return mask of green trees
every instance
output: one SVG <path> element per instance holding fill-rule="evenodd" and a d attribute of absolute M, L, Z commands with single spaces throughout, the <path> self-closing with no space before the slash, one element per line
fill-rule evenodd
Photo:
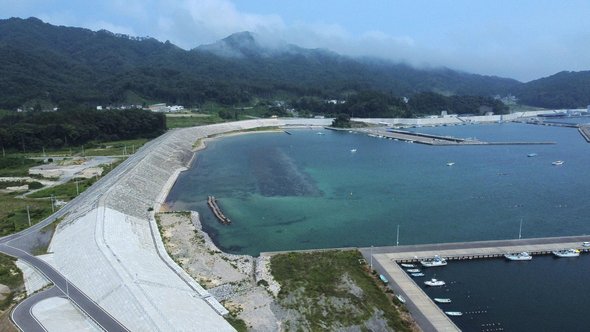
<path fill-rule="evenodd" d="M 30 150 L 38 150 L 44 147 L 52 147 L 57 148 L 84 144 L 92 140 L 109 140 L 132 139 L 140 137 L 154 137 L 162 133 L 165 129 L 165 118 L 163 114 L 133 109 L 131 110 L 109 110 L 105 111 L 83 110 L 62 110 L 54 112 L 34 112 L 18 113 L 4 116 L 0 124 L 0 145 L 7 149 Z"/>

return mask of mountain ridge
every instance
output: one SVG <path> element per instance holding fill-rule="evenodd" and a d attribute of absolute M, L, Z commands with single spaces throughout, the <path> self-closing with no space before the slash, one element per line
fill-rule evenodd
<path fill-rule="evenodd" d="M 270 46 L 249 31 L 233 34 L 215 43 L 185 50 L 167 41 L 163 42 L 147 37 L 143 38 L 73 27 L 54 26 L 35 18 L 24 19 L 13 18 L 0 21 L 0 108 L 14 108 L 33 100 L 45 100 L 54 104 L 71 103 L 96 104 L 123 103 L 131 94 L 145 100 L 196 105 L 211 101 L 229 105 L 249 102 L 254 98 L 293 98 L 308 96 L 333 99 L 366 90 L 377 90 L 399 96 L 409 96 L 422 92 L 432 91 L 448 95 L 472 95 L 487 96 L 513 94 L 527 98 L 526 104 L 537 105 L 561 103 L 563 108 L 590 104 L 589 96 L 583 97 L 584 89 L 569 89 L 556 97 L 551 97 L 556 85 L 568 80 L 561 75 L 559 80 L 536 79 L 531 86 L 513 79 L 467 73 L 447 68 L 417 69 L 406 64 L 375 58 L 352 58 L 322 49 L 307 49 L 284 43 Z M 590 72 L 566 74 L 582 81 Z"/>

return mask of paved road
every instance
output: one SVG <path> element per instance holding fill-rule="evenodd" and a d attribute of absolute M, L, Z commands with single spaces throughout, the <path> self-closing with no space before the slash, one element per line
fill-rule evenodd
<path fill-rule="evenodd" d="M 18 304 L 12 311 L 11 318 L 17 325 L 20 330 L 30 332 L 44 332 L 47 330 L 35 318 L 32 314 L 32 307 L 42 300 L 63 295 L 60 289 L 54 286 L 50 288 L 37 293 L 27 298 Z"/>
<path fill-rule="evenodd" d="M 38 231 L 60 218 L 71 212 L 75 212 L 78 208 L 94 204 L 108 189 L 113 183 L 117 181 L 135 165 L 148 154 L 151 146 L 158 143 L 170 134 L 168 133 L 147 143 L 139 150 L 89 188 L 67 204 L 61 209 L 42 221 L 18 233 L 0 238 L 0 252 L 27 262 L 41 273 L 57 287 L 62 296 L 68 296 L 72 302 L 98 324 L 102 328 L 107 331 L 127 331 L 129 330 L 63 276 L 61 273 L 45 262 L 18 247 L 19 239 Z M 21 313 L 11 316 L 19 327 L 25 327 L 39 325 L 27 309 L 28 315 Z M 27 306 L 31 307 L 44 298 L 40 296 L 27 300 Z M 29 332 L 28 328 L 23 330 Z"/>

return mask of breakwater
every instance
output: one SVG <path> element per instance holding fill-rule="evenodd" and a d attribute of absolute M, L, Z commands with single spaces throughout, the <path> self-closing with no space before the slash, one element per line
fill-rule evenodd
<path fill-rule="evenodd" d="M 223 214 L 217 203 L 217 201 L 214 196 L 208 196 L 208 198 L 207 203 L 210 208 L 215 216 L 221 224 L 227 225 L 231 224 L 231 220 Z"/>

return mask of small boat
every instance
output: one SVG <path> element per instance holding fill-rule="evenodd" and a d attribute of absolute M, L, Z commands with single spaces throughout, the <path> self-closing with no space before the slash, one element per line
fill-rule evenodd
<path fill-rule="evenodd" d="M 534 157 L 538 155 L 537 153 L 530 153 L 526 155 L 528 156 L 526 157 Z"/>
<path fill-rule="evenodd" d="M 425 274 L 420 272 L 418 273 L 411 273 L 411 276 L 416 277 L 423 277 L 424 275 Z"/>
<path fill-rule="evenodd" d="M 562 250 L 552 251 L 552 254 L 557 257 L 563 258 L 568 257 L 577 257 L 580 255 L 580 251 L 576 249 L 566 249 Z"/>
<path fill-rule="evenodd" d="M 420 269 L 415 268 L 413 269 L 407 269 L 407 272 L 412 273 L 419 273 L 420 271 Z"/>
<path fill-rule="evenodd" d="M 532 258 L 532 256 L 526 252 L 522 252 L 520 253 L 512 253 L 506 254 L 504 255 L 506 259 L 514 261 L 520 261 L 531 260 Z"/>
<path fill-rule="evenodd" d="M 401 263 L 400 265 L 405 268 L 414 268 L 417 266 L 413 264 Z"/>
<path fill-rule="evenodd" d="M 384 275 L 380 274 L 379 277 L 382 282 L 386 284 L 388 283 L 388 280 Z"/>
<path fill-rule="evenodd" d="M 582 244 L 583 247 L 590 247 L 590 242 L 586 241 L 585 240 Z"/>
<path fill-rule="evenodd" d="M 324 135 L 326 134 L 322 132 L 318 132 L 315 134 L 320 135 Z"/>
<path fill-rule="evenodd" d="M 352 153 L 357 152 L 357 149 L 351 149 L 350 152 Z"/>
<path fill-rule="evenodd" d="M 446 314 L 449 316 L 462 316 L 463 314 L 462 312 L 456 311 L 445 311 L 445 315 Z"/>
<path fill-rule="evenodd" d="M 455 163 L 453 162 L 449 162 L 445 165 L 449 166 L 453 166 Z"/>
<path fill-rule="evenodd" d="M 400 294 L 395 295 L 396 297 L 400 302 L 405 304 L 406 303 L 406 299 Z"/>
<path fill-rule="evenodd" d="M 451 303 L 451 299 L 447 298 L 434 298 L 434 301 L 438 303 Z"/>
<path fill-rule="evenodd" d="M 435 279 L 436 278 L 431 278 L 433 279 L 424 282 L 427 286 L 436 287 L 442 286 L 446 284 L 444 281 Z"/>
<path fill-rule="evenodd" d="M 564 163 L 565 162 L 561 160 L 557 160 L 557 161 L 552 162 L 552 165 L 558 166 L 559 165 L 563 165 Z"/>
<path fill-rule="evenodd" d="M 447 263 L 445 259 L 437 255 L 435 255 L 434 258 L 420 261 L 421 265 L 425 267 L 432 267 L 443 266 L 447 265 Z"/>

